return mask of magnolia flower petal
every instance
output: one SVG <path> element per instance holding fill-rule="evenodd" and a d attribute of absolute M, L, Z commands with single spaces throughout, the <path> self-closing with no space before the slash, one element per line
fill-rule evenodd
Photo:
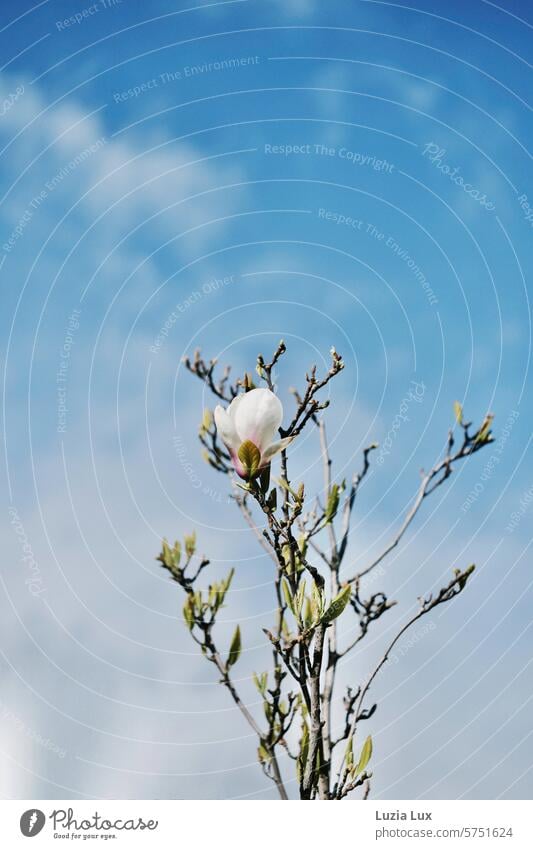
<path fill-rule="evenodd" d="M 235 470 L 240 477 L 244 479 L 248 478 L 247 472 L 240 460 L 237 453 L 230 449 L 231 460 Z"/>
<path fill-rule="evenodd" d="M 268 464 L 275 455 L 279 453 L 283 450 L 293 441 L 293 437 L 288 437 L 271 444 L 266 450 L 262 452 L 261 459 L 261 468 Z"/>
<path fill-rule="evenodd" d="M 241 402 L 245 396 L 245 392 L 241 394 L 234 397 L 226 411 L 234 423 L 235 420 L 235 416 L 238 408 Z"/>
<path fill-rule="evenodd" d="M 214 412 L 214 418 L 218 433 L 220 437 L 232 454 L 236 454 L 241 443 L 241 441 L 239 437 L 232 418 L 229 416 L 227 411 L 222 406 L 216 405 Z"/>
<path fill-rule="evenodd" d="M 267 388 L 258 388 L 245 393 L 236 409 L 234 420 L 235 427 L 242 441 L 250 440 L 263 452 L 272 442 L 282 421 L 283 413 L 282 405 L 278 398 Z"/>

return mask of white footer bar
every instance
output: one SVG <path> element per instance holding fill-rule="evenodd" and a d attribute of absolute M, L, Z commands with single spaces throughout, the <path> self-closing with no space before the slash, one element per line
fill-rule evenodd
<path fill-rule="evenodd" d="M 533 829 L 530 803 L 526 801 L 410 801 L 318 803 L 251 801 L 103 800 L 87 801 L 24 800 L 20 801 L 0 801 L 0 845 L 7 847 L 20 846 L 49 847 L 75 843 L 79 845 L 130 847 L 186 847 L 190 849 L 216 849 L 222 843 L 236 849 L 261 849 L 310 847 L 367 849 L 372 846 L 387 847 L 497 847 L 501 849 L 533 849 Z"/>

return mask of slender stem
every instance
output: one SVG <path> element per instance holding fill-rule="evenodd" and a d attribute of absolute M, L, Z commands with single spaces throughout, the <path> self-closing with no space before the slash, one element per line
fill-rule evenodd
<path fill-rule="evenodd" d="M 331 714 L 337 664 L 338 660 L 337 651 L 337 622 L 335 619 L 328 629 L 328 651 L 322 701 L 324 724 L 323 731 L 324 767 L 327 777 L 329 796 L 329 788 L 331 768 L 332 743 L 331 738 L 332 725 Z M 338 578 L 339 568 L 338 548 L 334 525 L 331 521 L 329 525 L 330 554 L 327 562 L 330 569 L 330 587 L 331 599 L 339 593 L 339 582 Z M 331 487 L 331 467 L 332 463 L 330 458 L 325 425 L 323 421 L 318 422 L 322 457 L 325 494 L 327 500 Z"/>
<path fill-rule="evenodd" d="M 354 737 L 357 724 L 363 702 L 374 680 L 383 666 L 387 661 L 391 651 L 402 636 L 411 626 L 427 612 L 423 607 L 403 626 L 390 643 L 362 689 L 354 709 L 352 722 L 349 734 L 347 739 L 349 744 Z M 348 770 L 344 769 L 345 755 L 339 770 L 339 776 L 343 775 L 339 782 L 337 790 L 337 798 L 342 798 L 342 792 L 348 777 Z"/>
<path fill-rule="evenodd" d="M 246 502 L 245 498 L 241 498 L 240 496 L 235 496 L 235 500 L 238 505 L 245 520 L 254 534 L 257 540 L 261 546 L 278 567 L 278 559 L 275 553 L 256 524 Z"/>
<path fill-rule="evenodd" d="M 420 599 L 420 608 L 401 628 L 389 644 L 361 691 L 353 710 L 353 718 L 347 740 L 349 746 L 355 735 L 357 724 L 361 720 L 363 703 L 373 682 L 381 669 L 387 661 L 392 650 L 398 641 L 413 624 L 440 604 L 447 602 L 462 592 L 474 568 L 472 565 L 462 573 L 457 570 L 455 576 L 446 587 L 442 588 L 434 598 L 431 594 L 427 599 Z M 346 756 L 346 750 L 339 771 L 339 780 L 335 789 L 335 798 L 339 799 L 343 797 L 345 787 L 350 771 L 344 767 Z"/>
<path fill-rule="evenodd" d="M 241 699 L 231 679 L 226 665 L 220 656 L 213 643 L 210 636 L 206 634 L 207 638 L 207 644 L 210 650 L 210 656 L 222 676 L 221 681 L 228 690 L 241 713 L 260 740 L 264 740 L 263 732 Z M 273 774 L 273 779 L 276 785 L 279 795 L 282 800 L 288 800 L 288 796 L 284 786 L 274 747 L 270 747 L 269 752 Z"/>
<path fill-rule="evenodd" d="M 317 777 L 316 773 L 318 765 L 320 771 L 318 778 L 320 799 L 328 799 L 329 789 L 323 773 L 324 763 L 324 754 L 322 728 L 320 680 L 325 632 L 324 625 L 319 625 L 315 632 L 313 658 L 311 673 L 309 677 L 310 717 L 309 748 L 302 785 L 302 796 L 307 799 L 311 797 Z"/>
<path fill-rule="evenodd" d="M 477 451 L 482 446 L 466 434 L 464 443 L 453 456 L 449 450 L 453 444 L 450 433 L 448 444 L 449 448 L 445 457 L 434 466 L 427 474 L 423 475 L 417 494 L 396 535 L 379 556 L 367 567 L 349 580 L 352 583 L 370 572 L 375 568 L 396 548 L 417 514 L 425 498 L 435 491 L 451 474 L 454 463 L 469 456 Z"/>

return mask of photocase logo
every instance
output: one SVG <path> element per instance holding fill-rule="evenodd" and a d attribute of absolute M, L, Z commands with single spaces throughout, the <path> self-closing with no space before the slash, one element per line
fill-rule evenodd
<path fill-rule="evenodd" d="M 27 837 L 33 837 L 40 833 L 45 824 L 46 818 L 44 813 L 38 809 L 29 809 L 23 813 L 20 819 L 20 828 L 23 835 Z"/>

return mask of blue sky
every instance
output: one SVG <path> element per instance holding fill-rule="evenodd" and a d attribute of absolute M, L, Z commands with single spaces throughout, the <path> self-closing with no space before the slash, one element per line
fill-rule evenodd
<path fill-rule="evenodd" d="M 389 541 L 416 489 L 419 469 L 436 461 L 459 398 L 475 420 L 493 411 L 497 443 L 462 467 L 425 507 L 410 535 L 384 567 L 380 587 L 401 602 L 343 671 L 346 682 L 358 682 L 420 595 L 440 585 L 455 565 L 479 564 L 469 592 L 432 618 L 432 627 L 407 644 L 376 685 L 375 798 L 530 798 L 531 598 L 530 302 L 533 226 L 531 175 L 531 15 L 527 2 L 426 2 L 418 7 L 367 0 L 322 4 L 309 0 L 137 4 L 123 3 L 49 2 L 3 6 L 0 143 L 4 489 L 7 555 L 3 567 L 1 792 L 4 797 L 272 797 L 272 789 L 255 764 L 255 742 L 188 640 L 179 615 L 180 600 L 154 562 L 161 536 L 178 537 L 194 527 L 216 573 L 238 566 L 225 629 L 241 620 L 246 648 L 239 669 L 246 699 L 255 705 L 249 675 L 266 661 L 262 629 L 272 615 L 269 566 L 226 499 L 226 482 L 201 462 L 196 426 L 209 399 L 179 363 L 196 345 L 242 372 L 284 338 L 289 352 L 279 369 L 278 390 L 285 406 L 311 363 L 325 364 L 331 344 L 345 356 L 346 368 L 332 388 L 328 424 L 338 479 L 359 467 L 362 447 L 385 439 L 413 380 L 425 388 L 361 491 L 346 569 L 364 564 Z M 320 488 L 317 445 L 311 432 L 291 449 L 295 473 Z"/>

